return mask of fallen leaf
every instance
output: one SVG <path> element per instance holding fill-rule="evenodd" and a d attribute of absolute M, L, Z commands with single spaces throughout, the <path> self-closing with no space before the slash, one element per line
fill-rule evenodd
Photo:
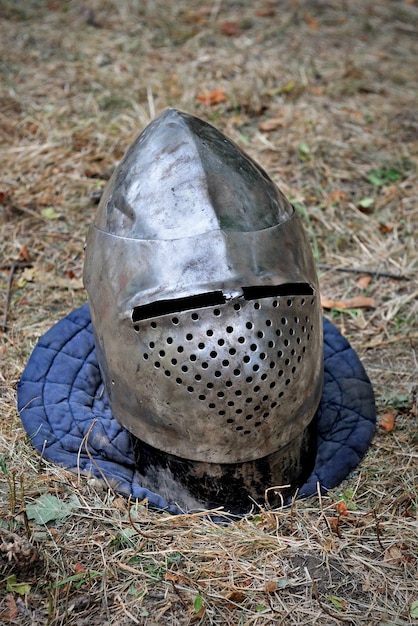
<path fill-rule="evenodd" d="M 275 581 L 270 581 L 266 583 L 264 587 L 264 591 L 267 593 L 272 593 L 276 591 L 277 589 L 277 582 Z"/>
<path fill-rule="evenodd" d="M 259 127 L 260 131 L 265 132 L 269 132 L 277 129 L 284 126 L 284 119 L 280 117 L 275 117 L 277 118 L 271 118 L 260 122 Z"/>
<path fill-rule="evenodd" d="M 226 102 L 227 98 L 225 92 L 220 89 L 216 89 L 210 92 L 203 94 L 197 95 L 197 99 L 203 104 L 212 106 L 224 102 Z"/>
<path fill-rule="evenodd" d="M 412 618 L 418 618 L 418 600 L 416 600 L 412 602 L 410 606 L 410 614 Z"/>
<path fill-rule="evenodd" d="M 363 289 L 364 289 L 368 288 L 370 284 L 372 279 L 370 275 L 362 275 L 364 276 L 360 276 L 358 280 L 356 282 L 357 286 Z"/>
<path fill-rule="evenodd" d="M 237 603 L 242 603 L 245 598 L 245 594 L 241 591 L 237 590 L 233 590 L 226 595 L 226 598 L 231 601 Z"/>
<path fill-rule="evenodd" d="M 26 245 L 22 245 L 19 252 L 19 259 L 26 262 L 30 262 L 31 261 L 28 249 Z"/>
<path fill-rule="evenodd" d="M 343 599 L 339 597 L 333 595 L 329 595 L 328 598 L 333 605 L 339 610 L 344 611 L 347 609 L 347 602 Z"/>
<path fill-rule="evenodd" d="M 328 522 L 332 532 L 333 532 L 339 537 L 341 537 L 340 524 L 340 518 L 338 517 L 330 517 L 329 519 L 328 517 Z"/>
<path fill-rule="evenodd" d="M 41 214 L 44 218 L 50 220 L 54 220 L 58 219 L 59 215 L 52 207 L 47 207 L 49 208 L 42 209 Z"/>
<path fill-rule="evenodd" d="M 276 14 L 276 10 L 272 7 L 265 7 L 267 8 L 262 8 L 255 11 L 255 15 L 258 17 L 274 17 Z"/>
<path fill-rule="evenodd" d="M 75 495 L 72 495 L 68 502 L 61 501 L 55 496 L 51 494 L 43 494 L 31 504 L 27 505 L 26 510 L 28 518 L 34 520 L 36 524 L 45 524 L 53 520 L 55 523 L 63 521 L 72 514 L 74 509 L 80 507 L 80 503 L 78 499 Z"/>
<path fill-rule="evenodd" d="M 331 191 L 328 195 L 328 199 L 331 204 L 337 204 L 342 200 L 343 200 L 347 197 L 346 193 L 338 189 L 336 189 Z"/>
<path fill-rule="evenodd" d="M 231 21 L 227 21 L 220 24 L 220 29 L 223 34 L 229 36 L 238 36 L 241 34 L 241 30 L 239 25 L 237 22 Z"/>
<path fill-rule="evenodd" d="M 303 16 L 308 26 L 311 30 L 318 30 L 319 28 L 319 23 L 317 19 L 313 17 L 308 14 L 304 14 L 304 16 Z"/>
<path fill-rule="evenodd" d="M 339 502 L 334 505 L 334 507 L 335 509 L 338 514 L 343 516 L 348 514 L 348 509 L 346 503 L 342 501 Z"/>
<path fill-rule="evenodd" d="M 383 415 L 380 421 L 380 426 L 388 433 L 392 431 L 394 427 L 395 423 L 395 414 L 392 412 L 387 412 L 387 413 Z"/>
<path fill-rule="evenodd" d="M 4 615 L 4 619 L 8 621 L 15 621 L 19 614 L 17 607 L 16 602 L 12 593 L 8 593 L 5 598 L 8 609 L 8 614 Z"/>
<path fill-rule="evenodd" d="M 83 565 L 79 562 L 77 562 L 74 568 L 75 575 L 76 574 L 78 574 L 86 572 L 86 570 Z"/>
<path fill-rule="evenodd" d="M 384 234 L 391 233 L 393 230 L 393 225 L 389 224 L 379 224 L 379 231 Z"/>
<path fill-rule="evenodd" d="M 358 296 L 351 298 L 343 300 L 332 300 L 325 296 L 321 296 L 321 303 L 323 308 L 328 309 L 340 309 L 365 308 L 371 308 L 375 307 L 375 303 L 373 298 L 362 296 Z"/>
<path fill-rule="evenodd" d="M 31 589 L 31 585 L 27 583 L 17 583 L 16 575 L 12 575 L 6 578 L 6 590 L 21 595 L 25 595 L 29 594 Z"/>

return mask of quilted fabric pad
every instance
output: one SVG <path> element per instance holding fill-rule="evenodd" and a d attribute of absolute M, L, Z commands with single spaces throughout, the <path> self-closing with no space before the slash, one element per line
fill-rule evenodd
<path fill-rule="evenodd" d="M 134 457 L 130 436 L 114 419 L 104 389 L 96 357 L 89 307 L 85 304 L 57 323 L 39 341 L 32 353 L 18 386 L 18 408 L 23 425 L 34 446 L 47 459 L 75 472 L 106 479 L 115 491 L 135 499 L 147 498 L 151 505 L 175 513 L 179 512 L 178 508 L 158 495 L 142 487 L 136 474 Z M 339 484 L 360 461 L 367 450 L 374 433 L 376 417 L 373 390 L 360 360 L 348 342 L 334 325 L 324 318 L 324 389 L 318 412 L 318 443 L 316 460 L 312 474 L 300 490 L 300 496 L 309 496 L 316 492 L 318 482 L 323 493 Z"/>

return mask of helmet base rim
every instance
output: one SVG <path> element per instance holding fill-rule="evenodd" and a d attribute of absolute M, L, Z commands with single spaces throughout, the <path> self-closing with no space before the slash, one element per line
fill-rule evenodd
<path fill-rule="evenodd" d="M 316 440 L 316 426 L 317 420 L 316 415 L 305 430 L 280 450 L 262 458 L 247 462 L 226 464 L 201 462 L 181 458 L 157 449 L 132 435 L 136 473 L 142 485 L 162 495 L 169 503 L 173 503 L 186 512 L 197 510 L 209 510 L 221 507 L 227 512 L 240 515 L 249 512 L 255 504 L 270 508 L 283 505 L 304 483 L 314 467 L 317 447 Z"/>

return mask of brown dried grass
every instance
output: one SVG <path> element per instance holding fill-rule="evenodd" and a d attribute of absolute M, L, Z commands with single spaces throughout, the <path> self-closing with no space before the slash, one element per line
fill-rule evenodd
<path fill-rule="evenodd" d="M 0 622 L 26 624 L 255 624 L 414 624 L 410 606 L 417 601 L 418 505 L 417 356 L 417 150 L 416 33 L 417 4 L 412 0 L 338 3 L 293 1 L 252 3 L 147 2 L 104 0 L 53 2 L 4 0 L 0 7 L 1 86 L 0 91 L 0 129 L 3 172 L 1 187 L 1 303 L 7 327 L 1 336 L 0 530 L 3 540 L 0 588 Z M 301 211 L 319 263 L 322 293 L 335 301 L 358 296 L 373 297 L 376 307 L 327 311 L 361 356 L 375 387 L 380 418 L 391 411 L 396 425 L 389 433 L 380 426 L 365 460 L 341 486 L 322 498 L 312 498 L 278 511 L 261 510 L 222 526 L 200 516 L 169 516 L 119 498 L 102 487 L 40 460 L 26 439 L 15 409 L 15 386 L 38 338 L 58 319 L 86 300 L 81 284 L 84 238 L 95 209 L 93 200 L 136 133 L 165 106 L 176 106 L 216 123 L 264 166 Z M 26 520 L 25 507 L 43 493 L 51 493 L 65 501 L 76 494 L 80 505 L 66 521 L 42 527 Z M 6 545 L 17 541 L 16 536 L 33 540 L 39 555 L 30 563 L 7 562 Z M 216 89 L 224 90 L 227 100 L 211 108 L 195 98 Z M 8 576 L 31 585 L 24 596 L 7 587 Z M 367 178 L 374 169 L 381 173 L 383 185 L 377 186 Z M 365 272 L 351 270 L 371 270 L 371 283 L 358 282 Z M 387 177 L 395 169 L 397 181 Z M 78 572 L 78 580 L 64 581 Z"/>

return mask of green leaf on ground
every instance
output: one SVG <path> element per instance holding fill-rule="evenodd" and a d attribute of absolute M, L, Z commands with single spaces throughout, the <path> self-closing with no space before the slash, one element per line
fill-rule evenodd
<path fill-rule="evenodd" d="M 75 495 L 71 496 L 70 500 L 66 502 L 51 494 L 43 494 L 31 504 L 27 505 L 26 510 L 28 518 L 33 520 L 37 524 L 42 525 L 52 521 L 61 522 L 71 515 L 76 508 L 80 507 L 80 503 L 78 499 Z"/>

